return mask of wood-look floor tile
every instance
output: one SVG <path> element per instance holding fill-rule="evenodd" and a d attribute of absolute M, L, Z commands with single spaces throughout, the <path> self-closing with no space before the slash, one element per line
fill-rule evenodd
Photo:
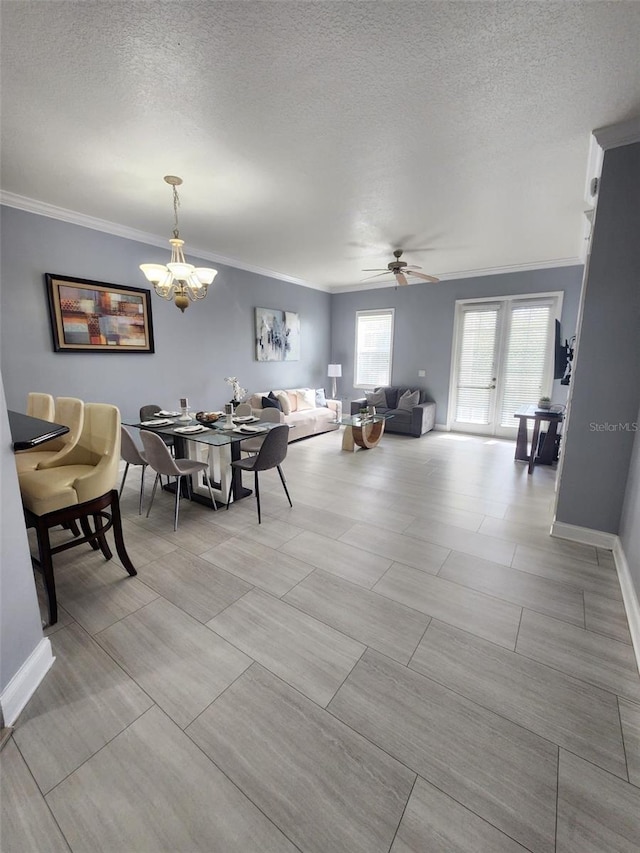
<path fill-rule="evenodd" d="M 626 766 L 616 696 L 515 653 L 433 620 L 410 663 L 412 668 L 489 709 L 626 779 Z"/>
<path fill-rule="evenodd" d="M 124 543 L 130 559 L 136 569 L 175 550 L 177 546 L 155 532 L 143 528 L 136 523 L 123 519 L 122 523 Z M 107 535 L 108 540 L 116 562 L 119 562 L 111 530 Z"/>
<path fill-rule="evenodd" d="M 174 532 L 172 519 L 166 520 L 160 520 L 152 515 L 149 519 L 138 517 L 134 521 L 138 526 L 147 531 L 163 537 L 167 541 L 175 545 L 179 548 L 195 555 L 199 555 L 230 538 L 230 534 L 217 525 L 212 524 L 214 516 L 209 519 L 203 516 L 198 516 L 191 519 L 180 518 L 178 530 Z"/>
<path fill-rule="evenodd" d="M 391 565 L 390 559 L 367 552 L 358 547 L 354 547 L 343 542 L 324 537 L 312 532 L 305 532 L 283 545 L 279 550 L 313 566 L 367 588 L 371 588 Z"/>
<path fill-rule="evenodd" d="M 477 853 L 526 853 L 525 848 L 481 818 L 426 781 L 418 777 L 392 847 L 390 853 L 424 853 L 428 851 L 452 853 L 469 853 L 470 849 Z"/>
<path fill-rule="evenodd" d="M 285 596 L 283 600 L 336 629 L 402 663 L 408 663 L 429 622 L 429 617 L 382 596 L 319 570 L 315 571 Z"/>
<path fill-rule="evenodd" d="M 381 494 L 379 500 L 375 501 L 370 500 L 370 496 L 367 492 L 367 498 L 364 502 L 361 495 L 345 496 L 341 488 L 339 495 L 334 494 L 331 503 L 332 510 L 350 520 L 351 524 L 358 522 L 373 524 L 387 530 L 402 533 L 415 517 L 409 512 L 401 512 L 389 501 L 388 496 Z"/>
<path fill-rule="evenodd" d="M 537 526 L 518 522 L 511 520 L 486 517 L 482 523 L 479 532 L 491 536 L 501 538 L 516 544 L 533 546 L 543 550 L 547 550 L 557 555 L 563 555 L 595 564 L 598 563 L 596 548 L 551 536 L 549 532 L 551 525 Z"/>
<path fill-rule="evenodd" d="M 564 750 L 560 750 L 558 793 L 557 853 L 637 853 L 640 840 L 640 789 L 613 776 Z"/>
<path fill-rule="evenodd" d="M 503 600 L 401 564 L 395 563 L 373 588 L 375 592 L 430 616 L 461 628 L 510 649 L 514 649 L 522 608 Z"/>
<path fill-rule="evenodd" d="M 625 608 L 622 600 L 606 597 L 592 592 L 584 591 L 585 623 L 586 628 L 597 633 L 604 634 L 617 640 L 628 644 L 632 642 Z"/>
<path fill-rule="evenodd" d="M 584 605 L 582 592 L 569 585 L 565 584 L 455 551 L 452 551 L 440 570 L 438 576 L 502 599 L 580 626 L 584 628 Z"/>
<path fill-rule="evenodd" d="M 145 584 L 195 618 L 204 623 L 210 619 L 249 590 L 251 585 L 214 565 L 204 557 L 200 557 L 179 549 L 142 567 L 139 572 L 139 577 Z"/>
<path fill-rule="evenodd" d="M 513 568 L 545 577 L 570 585 L 579 590 L 590 591 L 610 597 L 621 599 L 620 587 L 615 571 L 609 567 L 599 566 L 562 555 L 558 555 L 534 547 L 518 545 L 512 563 Z"/>
<path fill-rule="evenodd" d="M 252 590 L 208 623 L 210 628 L 307 696 L 322 705 L 326 705 L 365 649 L 364 645 L 344 635 L 302 612 L 296 608 L 259 590 Z"/>
<path fill-rule="evenodd" d="M 163 599 L 159 599 L 97 635 L 96 640 L 181 728 L 185 727 L 236 678 L 252 663 L 251 659 L 189 615 Z"/>
<path fill-rule="evenodd" d="M 227 853 L 294 853 L 295 848 L 282 834 L 192 742 L 188 737 L 157 708 L 152 708 L 50 793 L 47 801 L 75 853 L 192 853 L 196 851 L 223 851 Z"/>
<path fill-rule="evenodd" d="M 259 666 L 254 665 L 189 727 L 188 734 L 228 777 L 305 853 L 387 853 L 416 775 Z"/>
<path fill-rule="evenodd" d="M 618 697 L 623 737 L 627 763 L 629 781 L 640 788 L 640 705 Z"/>
<path fill-rule="evenodd" d="M 407 499 L 400 499 L 393 504 L 396 508 L 401 507 L 405 508 L 408 516 L 412 513 L 419 519 L 425 519 L 431 522 L 436 522 L 461 528 L 473 532 L 477 532 L 486 516 L 480 512 L 442 505 L 437 498 L 427 496 L 418 503 Z"/>
<path fill-rule="evenodd" d="M 353 525 L 353 521 L 335 512 L 311 507 L 296 503 L 292 508 L 288 506 L 277 513 L 277 517 L 299 528 L 317 533 L 324 536 L 337 539 L 343 533 Z"/>
<path fill-rule="evenodd" d="M 498 538 L 467 530 L 450 525 L 424 519 L 419 519 L 407 528 L 407 534 L 448 549 L 452 549 L 501 564 L 510 565 L 515 551 L 514 544 Z"/>
<path fill-rule="evenodd" d="M 56 660 L 19 718 L 14 735 L 17 744 L 42 791 L 46 792 L 102 747 L 148 708 L 153 702 L 140 688 L 84 630 L 73 624 L 54 634 L 51 641 Z"/>
<path fill-rule="evenodd" d="M 314 570 L 311 565 L 260 543 L 239 537 L 234 537 L 203 554 L 202 558 L 249 583 L 277 596 L 281 596 Z"/>
<path fill-rule="evenodd" d="M 640 702 L 640 678 L 634 654 L 633 647 L 610 638 L 530 611 L 524 610 L 516 650 L 520 653 L 565 672 L 571 675 L 637 702 Z"/>
<path fill-rule="evenodd" d="M 615 560 L 612 551 L 603 549 L 597 548 L 597 556 L 599 565 L 607 566 L 615 569 Z"/>
<path fill-rule="evenodd" d="M 557 756 L 557 748 L 542 738 L 369 649 L 358 663 L 329 705 L 329 711 L 453 798 L 535 853 L 554 853 Z"/>
<path fill-rule="evenodd" d="M 0 808 L 1 848 L 6 853 L 13 851 L 25 853 L 69 853 L 69 848 L 45 801 L 19 751 L 14 742 L 9 740 L 0 753 Z"/>
<path fill-rule="evenodd" d="M 90 559 L 85 563 L 68 566 L 56 574 L 56 588 L 58 600 L 69 614 L 91 634 L 95 634 L 158 597 L 158 593 L 149 588 L 136 577 L 130 577 L 118 562 L 101 560 L 97 565 L 94 559 Z"/>
<path fill-rule="evenodd" d="M 394 533 L 372 525 L 357 524 L 340 537 L 341 541 L 375 555 L 380 555 L 391 560 L 396 561 L 428 573 L 435 574 L 443 563 L 449 552 L 448 548 L 423 541 L 411 535 Z"/>

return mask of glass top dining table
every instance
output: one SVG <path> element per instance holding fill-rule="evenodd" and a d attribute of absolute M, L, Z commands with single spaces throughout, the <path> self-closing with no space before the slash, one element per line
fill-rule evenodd
<path fill-rule="evenodd" d="M 194 451 L 191 443 L 209 446 L 208 460 L 210 467 L 209 479 L 216 496 L 216 502 L 227 503 L 230 487 L 232 499 L 236 501 L 252 494 L 252 490 L 243 486 L 241 469 L 231 466 L 231 462 L 241 458 L 241 442 L 249 438 L 264 435 L 277 425 L 276 423 L 255 421 L 250 424 L 251 430 L 241 431 L 241 424 L 236 423 L 233 428 L 229 428 L 224 417 L 210 426 L 204 426 L 194 419 L 184 420 L 178 417 L 159 418 L 141 422 L 138 418 L 121 417 L 122 425 L 173 437 L 175 445 L 176 456 L 180 458 L 201 458 L 202 454 Z M 198 502 L 211 504 L 207 492 L 196 483 L 193 489 L 192 498 Z M 153 423 L 153 420 L 167 420 L 165 424 Z M 201 426 L 199 431 L 182 431 Z M 217 455 L 213 453 L 217 447 L 220 451 Z"/>

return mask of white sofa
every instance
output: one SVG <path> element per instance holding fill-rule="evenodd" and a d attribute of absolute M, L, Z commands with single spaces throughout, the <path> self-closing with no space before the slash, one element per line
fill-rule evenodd
<path fill-rule="evenodd" d="M 339 420 L 342 415 L 342 403 L 338 400 L 326 400 L 327 406 L 315 406 L 311 408 L 299 408 L 299 404 L 303 406 L 308 405 L 301 401 L 302 392 L 312 392 L 315 398 L 315 389 L 300 389 L 275 390 L 271 392 L 276 396 L 285 394 L 289 403 L 290 412 L 286 414 L 280 411 L 280 419 L 282 423 L 289 424 L 292 428 L 289 433 L 289 441 L 295 441 L 299 439 L 337 429 L 340 427 Z M 254 393 L 246 400 L 250 405 L 255 416 L 260 417 L 263 410 L 261 398 L 269 396 L 269 391 Z M 307 393 L 305 397 L 310 398 L 311 394 Z"/>

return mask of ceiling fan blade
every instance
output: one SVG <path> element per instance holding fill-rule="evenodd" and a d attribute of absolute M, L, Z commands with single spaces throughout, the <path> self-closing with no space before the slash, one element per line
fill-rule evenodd
<path fill-rule="evenodd" d="M 385 271 L 380 272 L 375 275 L 367 277 L 364 277 L 366 278 L 361 280 L 363 281 L 370 280 L 370 279 L 386 275 L 390 275 L 390 271 L 389 270 L 385 270 Z"/>
<path fill-rule="evenodd" d="M 409 271 L 410 275 L 432 283 L 436 283 L 441 280 L 436 277 L 432 276 L 421 273 Z"/>
<path fill-rule="evenodd" d="M 362 271 L 378 272 L 382 272 L 384 271 L 389 272 L 388 268 L 385 270 L 382 269 L 384 268 L 371 268 L 369 269 L 363 269 Z"/>
<path fill-rule="evenodd" d="M 408 285 L 408 283 L 407 279 L 403 273 L 401 272 L 396 272 L 395 275 L 398 284 L 401 285 Z"/>
<path fill-rule="evenodd" d="M 405 271 L 410 271 L 415 269 L 417 270 L 421 270 L 422 268 L 421 266 L 413 264 L 409 264 L 405 269 Z"/>

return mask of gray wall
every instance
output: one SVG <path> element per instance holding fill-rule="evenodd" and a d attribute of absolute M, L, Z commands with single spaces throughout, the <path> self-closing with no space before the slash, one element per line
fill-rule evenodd
<path fill-rule="evenodd" d="M 640 403 L 640 188 L 640 143 L 605 151 L 588 271 L 585 283 L 583 315 L 579 338 L 561 480 L 559 487 L 556 517 L 558 521 L 612 533 L 618 533 L 635 433 L 617 425 L 634 424 Z M 634 503 L 633 494 L 628 494 L 629 507 Z"/>
<path fill-rule="evenodd" d="M 640 599 L 640 430 L 635 435 L 624 501 L 622 510 L 619 534 L 623 548 L 634 584 Z M 636 417 L 636 423 L 640 425 L 640 410 Z"/>
<path fill-rule="evenodd" d="M 150 401 L 173 409 L 185 395 L 194 409 L 216 409 L 231 398 L 224 376 L 235 375 L 248 391 L 304 386 L 325 387 L 330 341 L 330 294 L 216 264 L 219 273 L 205 299 L 189 307 L 183 315 L 172 303 L 151 294 L 155 336 L 155 355 L 53 353 L 43 273 L 47 272 L 145 288 L 146 282 L 138 267 L 141 262 L 168 262 L 170 247 L 162 249 L 4 206 L 1 210 L 0 324 L 2 365 L 8 408 L 24 411 L 28 391 L 46 391 L 55 395 L 77 396 L 86 401 L 112 402 L 119 406 L 124 416 L 136 415 L 141 404 Z M 298 312 L 301 319 L 301 361 L 260 363 L 255 360 L 254 307 L 278 308 Z M 197 265 L 212 266 L 187 252 L 187 259 Z"/>
<path fill-rule="evenodd" d="M 235 375 L 248 390 L 325 385 L 330 349 L 330 294 L 217 265 L 219 273 L 206 299 L 189 307 L 183 316 L 174 305 L 151 294 L 156 353 L 152 355 L 53 353 L 43 273 L 48 272 L 144 288 L 145 280 L 137 266 L 142 262 L 167 262 L 170 246 L 165 250 L 7 207 L 1 207 L 0 328 L 2 373 L 8 408 L 24 412 L 29 390 L 80 397 L 86 401 L 115 402 L 125 417 L 137 415 L 140 404 L 151 402 L 173 408 L 187 395 L 193 408 L 216 409 L 231 398 L 224 376 Z M 2 405 L 2 544 L 0 572 L 0 690 L 4 688 L 43 637 L 41 628 L 13 457 L 9 447 L 4 391 Z M 259 364 L 254 358 L 254 307 L 280 308 L 301 314 L 301 361 Z M 188 254 L 187 260 L 206 266 L 212 265 Z"/>
<path fill-rule="evenodd" d="M 339 383 L 339 394 L 347 399 L 359 398 L 363 394 L 353 388 L 356 310 L 395 308 L 395 321 L 392 378 L 392 384 L 426 388 L 437 404 L 436 422 L 446 424 L 448 405 L 455 303 L 459 299 L 493 297 L 554 291 L 564 291 L 564 297 L 561 321 L 563 337 L 569 338 L 575 334 L 583 270 L 582 266 L 567 267 L 487 276 L 445 281 L 438 284 L 418 284 L 405 287 L 393 287 L 333 295 L 331 306 L 331 344 L 332 361 L 343 365 L 343 375 Z M 566 401 L 566 387 L 555 382 L 553 400 L 559 403 Z M 425 379 L 418 377 L 418 369 L 426 369 Z"/>
<path fill-rule="evenodd" d="M 0 517 L 0 694 L 41 641 L 43 636 L 25 527 L 7 416 L 4 389 L 0 381 L 1 394 L 0 411 L 0 441 L 1 463 L 0 496 L 2 509 Z"/>

